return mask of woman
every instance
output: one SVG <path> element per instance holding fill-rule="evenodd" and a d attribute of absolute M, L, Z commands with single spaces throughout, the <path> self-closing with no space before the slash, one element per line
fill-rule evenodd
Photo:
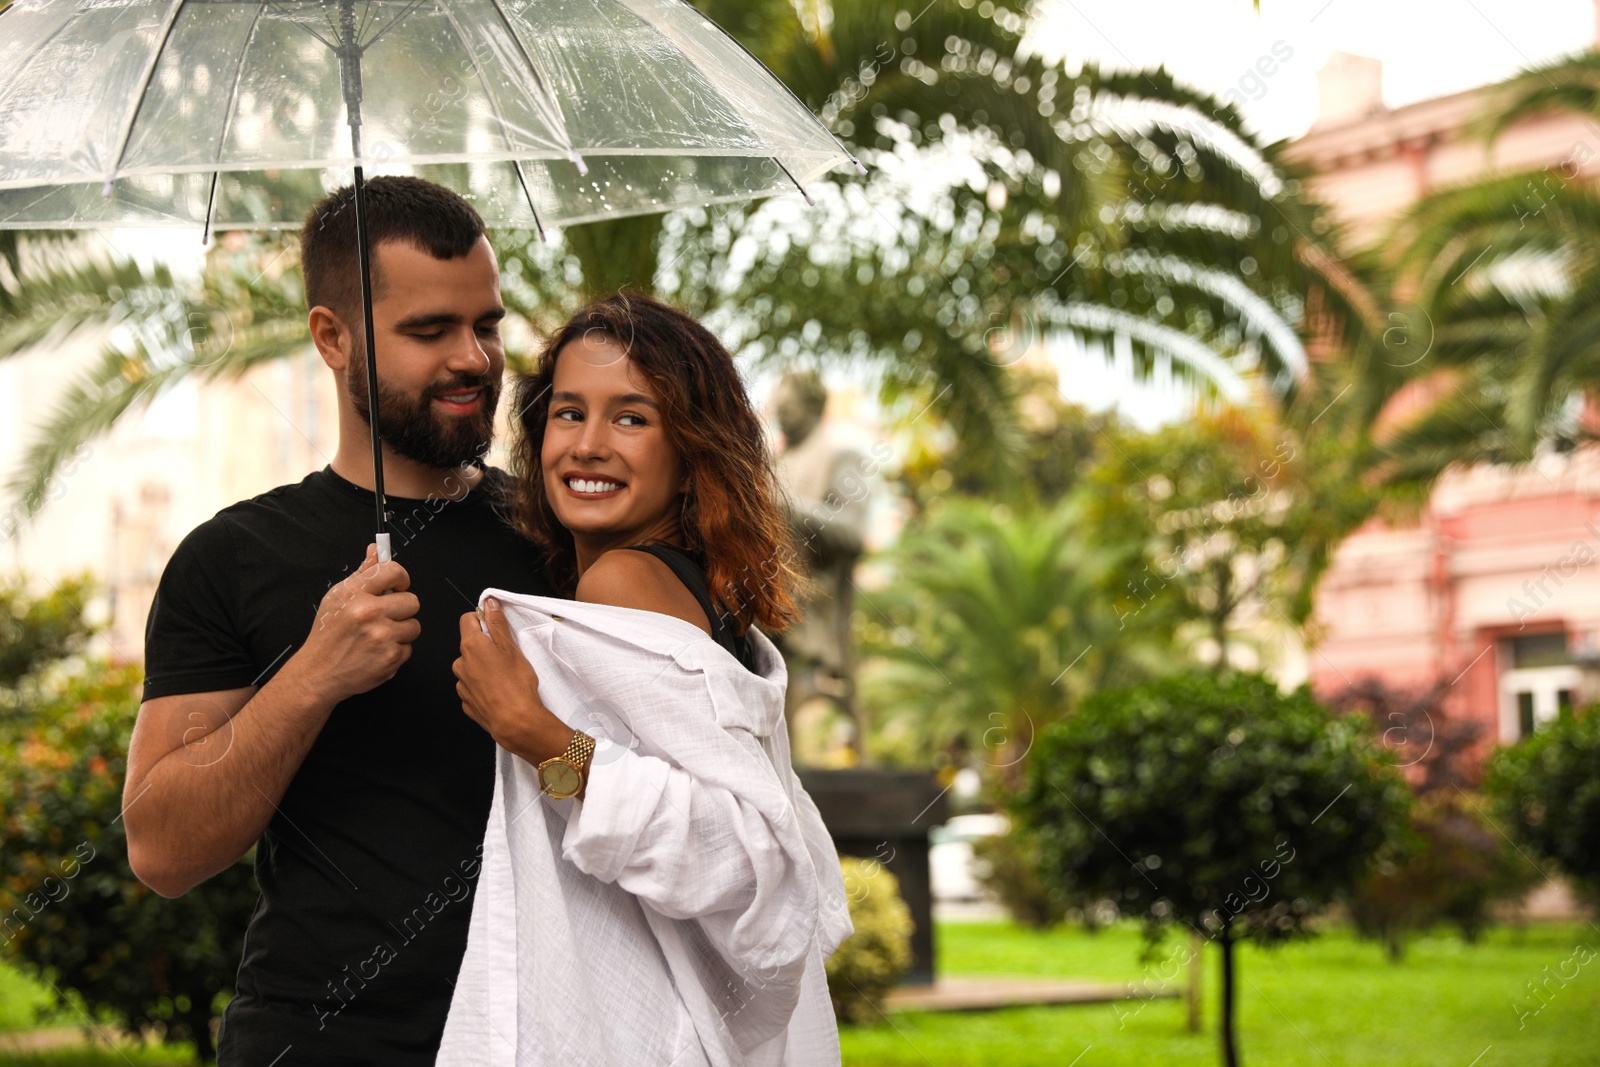
<path fill-rule="evenodd" d="M 835 850 L 789 763 L 783 708 L 783 660 L 755 624 L 780 629 L 793 613 L 788 529 L 758 421 L 726 350 L 695 320 L 650 298 L 619 294 L 586 307 L 550 339 L 536 372 L 517 387 L 516 524 L 547 553 L 555 587 L 571 592 L 570 602 L 485 590 L 482 613 L 462 616 L 462 654 L 455 667 L 463 708 L 499 742 L 497 780 L 468 943 L 438 1062 L 626 1065 L 825 1064 L 840 1058 L 822 964 L 851 929 Z"/>

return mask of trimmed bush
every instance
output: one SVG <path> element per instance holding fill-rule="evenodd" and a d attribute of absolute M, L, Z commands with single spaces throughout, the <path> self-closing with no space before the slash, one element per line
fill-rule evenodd
<path fill-rule="evenodd" d="M 111 1018 L 132 1034 L 152 1030 L 169 1040 L 194 1042 L 203 1061 L 213 1058 L 211 1024 L 214 1010 L 230 995 L 241 956 L 244 931 L 259 894 L 247 858 L 175 900 L 164 899 L 138 881 L 129 868 L 121 807 L 127 744 L 138 708 L 139 669 L 90 663 L 80 672 L 54 683 L 46 701 L 32 710 L 20 740 L 0 750 L 0 952 L 82 1004 L 90 1013 Z"/>
<path fill-rule="evenodd" d="M 1600 904 L 1600 704 L 1557 719 L 1511 748 L 1502 750 L 1492 758 L 1485 782 L 1486 790 L 1495 796 L 1510 833 L 1533 853 L 1558 865 L 1590 899 Z"/>
<path fill-rule="evenodd" d="M 1265 676 L 1180 674 L 1143 687 L 1096 694 L 1075 716 L 1044 731 L 1030 756 L 1027 786 L 1016 802 L 1017 814 L 1038 833 L 1041 876 L 1060 885 L 1069 905 L 1090 916 L 1110 902 L 1121 915 L 1140 918 L 1153 939 L 1170 923 L 1216 943 L 1222 957 L 1221 1052 L 1228 1067 L 1238 1063 L 1234 1032 L 1235 944 L 1243 939 L 1266 945 L 1308 932 L 1307 921 L 1362 877 L 1372 856 L 1394 832 L 1410 801 L 1407 787 L 1378 750 L 1367 722 L 1334 715 L 1304 688 L 1285 695 Z"/>
<path fill-rule="evenodd" d="M 906 971 L 912 962 L 911 939 L 913 924 L 909 908 L 901 897 L 897 879 L 878 862 L 843 856 L 841 862 L 850 915 L 854 930 L 826 963 L 828 985 L 837 1017 L 844 1022 L 866 1022 L 881 1015 L 882 999 Z"/>
<path fill-rule="evenodd" d="M 1058 884 L 1040 877 L 1036 835 L 1025 826 L 1013 826 L 1009 832 L 980 839 L 973 846 L 978 881 L 995 897 L 1018 924 L 1035 929 L 1044 929 L 1057 924 L 1066 917 L 1068 909 Z"/>

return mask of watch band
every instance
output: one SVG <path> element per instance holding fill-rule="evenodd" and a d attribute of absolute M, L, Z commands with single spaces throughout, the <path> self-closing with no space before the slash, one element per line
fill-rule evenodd
<path fill-rule="evenodd" d="M 581 779 L 586 781 L 588 767 L 597 746 L 594 739 L 581 731 L 575 730 L 572 738 L 562 756 L 578 770 Z"/>
<path fill-rule="evenodd" d="M 564 799 L 581 794 L 586 787 L 588 766 L 596 747 L 594 739 L 581 731 L 575 731 L 567 747 L 562 753 L 539 764 L 539 789 L 547 795 L 559 799 Z M 578 788 L 570 793 L 556 793 L 546 786 L 544 771 L 547 766 L 558 762 L 563 763 L 573 768 L 578 778 Z"/>

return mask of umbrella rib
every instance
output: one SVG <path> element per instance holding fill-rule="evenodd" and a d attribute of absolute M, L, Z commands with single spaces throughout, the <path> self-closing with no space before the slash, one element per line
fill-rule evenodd
<path fill-rule="evenodd" d="M 686 0 L 679 0 L 682 4 L 707 24 L 719 32 L 739 49 L 774 81 L 781 85 L 791 98 L 817 125 L 825 135 L 829 137 L 854 166 L 860 174 L 864 175 L 868 172 L 852 152 L 851 153 L 784 81 L 766 67 L 747 47 L 717 22 L 706 15 Z"/>
<path fill-rule="evenodd" d="M 815 207 L 815 202 L 810 195 L 792 173 L 777 156 L 772 156 L 772 160 L 783 172 L 790 180 L 801 194 L 808 206 Z"/>
<path fill-rule="evenodd" d="M 439 6 L 450 23 L 468 56 L 472 59 L 473 68 L 500 125 L 502 136 L 508 150 L 515 151 L 509 136 L 508 127 L 498 100 L 476 59 L 472 48 L 460 24 L 446 2 Z M 511 162 L 528 203 L 541 241 L 546 241 L 546 236 L 523 171 L 520 160 L 513 158 Z"/>
<path fill-rule="evenodd" d="M 285 20 L 295 28 L 306 34 L 331 51 L 337 52 L 337 46 L 322 36 L 307 24 L 290 17 Z M 333 24 L 331 16 L 324 6 L 323 16 L 335 38 L 339 35 L 337 29 Z M 274 2 L 280 2 L 280 0 L 262 0 L 263 4 Z"/>
<path fill-rule="evenodd" d="M 364 44 L 359 44 L 360 48 L 364 52 L 373 45 L 390 30 L 414 10 L 421 6 L 422 0 L 413 0 L 409 4 L 392 18 L 388 24 L 378 31 Z M 358 44 L 363 33 L 358 30 L 357 38 Z M 372 10 L 370 5 L 366 10 L 369 14 Z"/>
<path fill-rule="evenodd" d="M 337 52 L 338 46 L 325 38 L 314 29 L 303 24 L 295 23 L 294 25 L 300 30 L 326 48 L 331 52 Z"/>
<path fill-rule="evenodd" d="M 544 94 L 560 134 L 565 140 L 571 159 L 578 168 L 580 175 L 586 175 L 588 171 L 586 164 L 574 145 L 558 101 L 548 88 L 529 52 L 504 10 L 500 0 L 489 0 L 518 50 L 539 88 Z"/>
<path fill-rule="evenodd" d="M 225 112 L 223 125 L 213 162 L 218 165 L 225 146 L 227 137 L 230 133 L 243 73 L 250 49 L 267 8 L 268 0 L 261 0 L 241 50 L 239 59 Z M 214 170 L 208 200 L 202 240 L 202 245 L 209 238 L 216 193 L 221 171 Z"/>
<path fill-rule="evenodd" d="M 325 48 L 329 51 L 339 51 L 339 47 L 305 23 L 292 18 L 284 20 L 289 24 Z M 328 21 L 328 27 L 336 38 L 339 34 L 339 30 L 334 28 L 332 15 L 323 13 L 323 17 Z M 282 0 L 261 0 L 262 3 L 282 3 Z"/>
<path fill-rule="evenodd" d="M 340 32 L 338 27 L 335 23 L 332 14 L 331 5 L 321 4 L 321 10 L 329 31 L 334 40 L 338 42 Z M 337 45 L 329 42 L 313 32 L 312 35 L 317 37 L 326 46 L 337 52 Z"/>
<path fill-rule="evenodd" d="M 140 91 L 124 123 L 112 167 L 106 178 L 102 191 L 102 197 L 109 197 L 113 183 L 127 149 L 139 111 L 142 107 L 161 56 L 170 37 L 185 0 L 173 0 L 165 20 L 161 36 L 150 56 L 144 71 Z"/>

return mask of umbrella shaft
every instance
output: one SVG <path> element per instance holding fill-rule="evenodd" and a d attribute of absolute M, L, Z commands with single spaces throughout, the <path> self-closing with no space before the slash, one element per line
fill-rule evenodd
<path fill-rule="evenodd" d="M 340 31 L 337 52 L 340 65 L 342 87 L 351 134 L 353 156 L 358 161 L 361 156 L 360 130 L 363 89 L 361 66 L 362 47 L 359 39 L 353 0 L 340 0 L 339 7 Z"/>
<path fill-rule="evenodd" d="M 377 532 L 382 535 L 387 530 L 385 508 L 379 413 L 379 389 L 376 364 L 370 265 L 366 226 L 365 182 L 362 168 L 357 165 L 354 169 L 354 195 L 357 249 L 361 286 L 368 402 L 373 461 Z"/>

